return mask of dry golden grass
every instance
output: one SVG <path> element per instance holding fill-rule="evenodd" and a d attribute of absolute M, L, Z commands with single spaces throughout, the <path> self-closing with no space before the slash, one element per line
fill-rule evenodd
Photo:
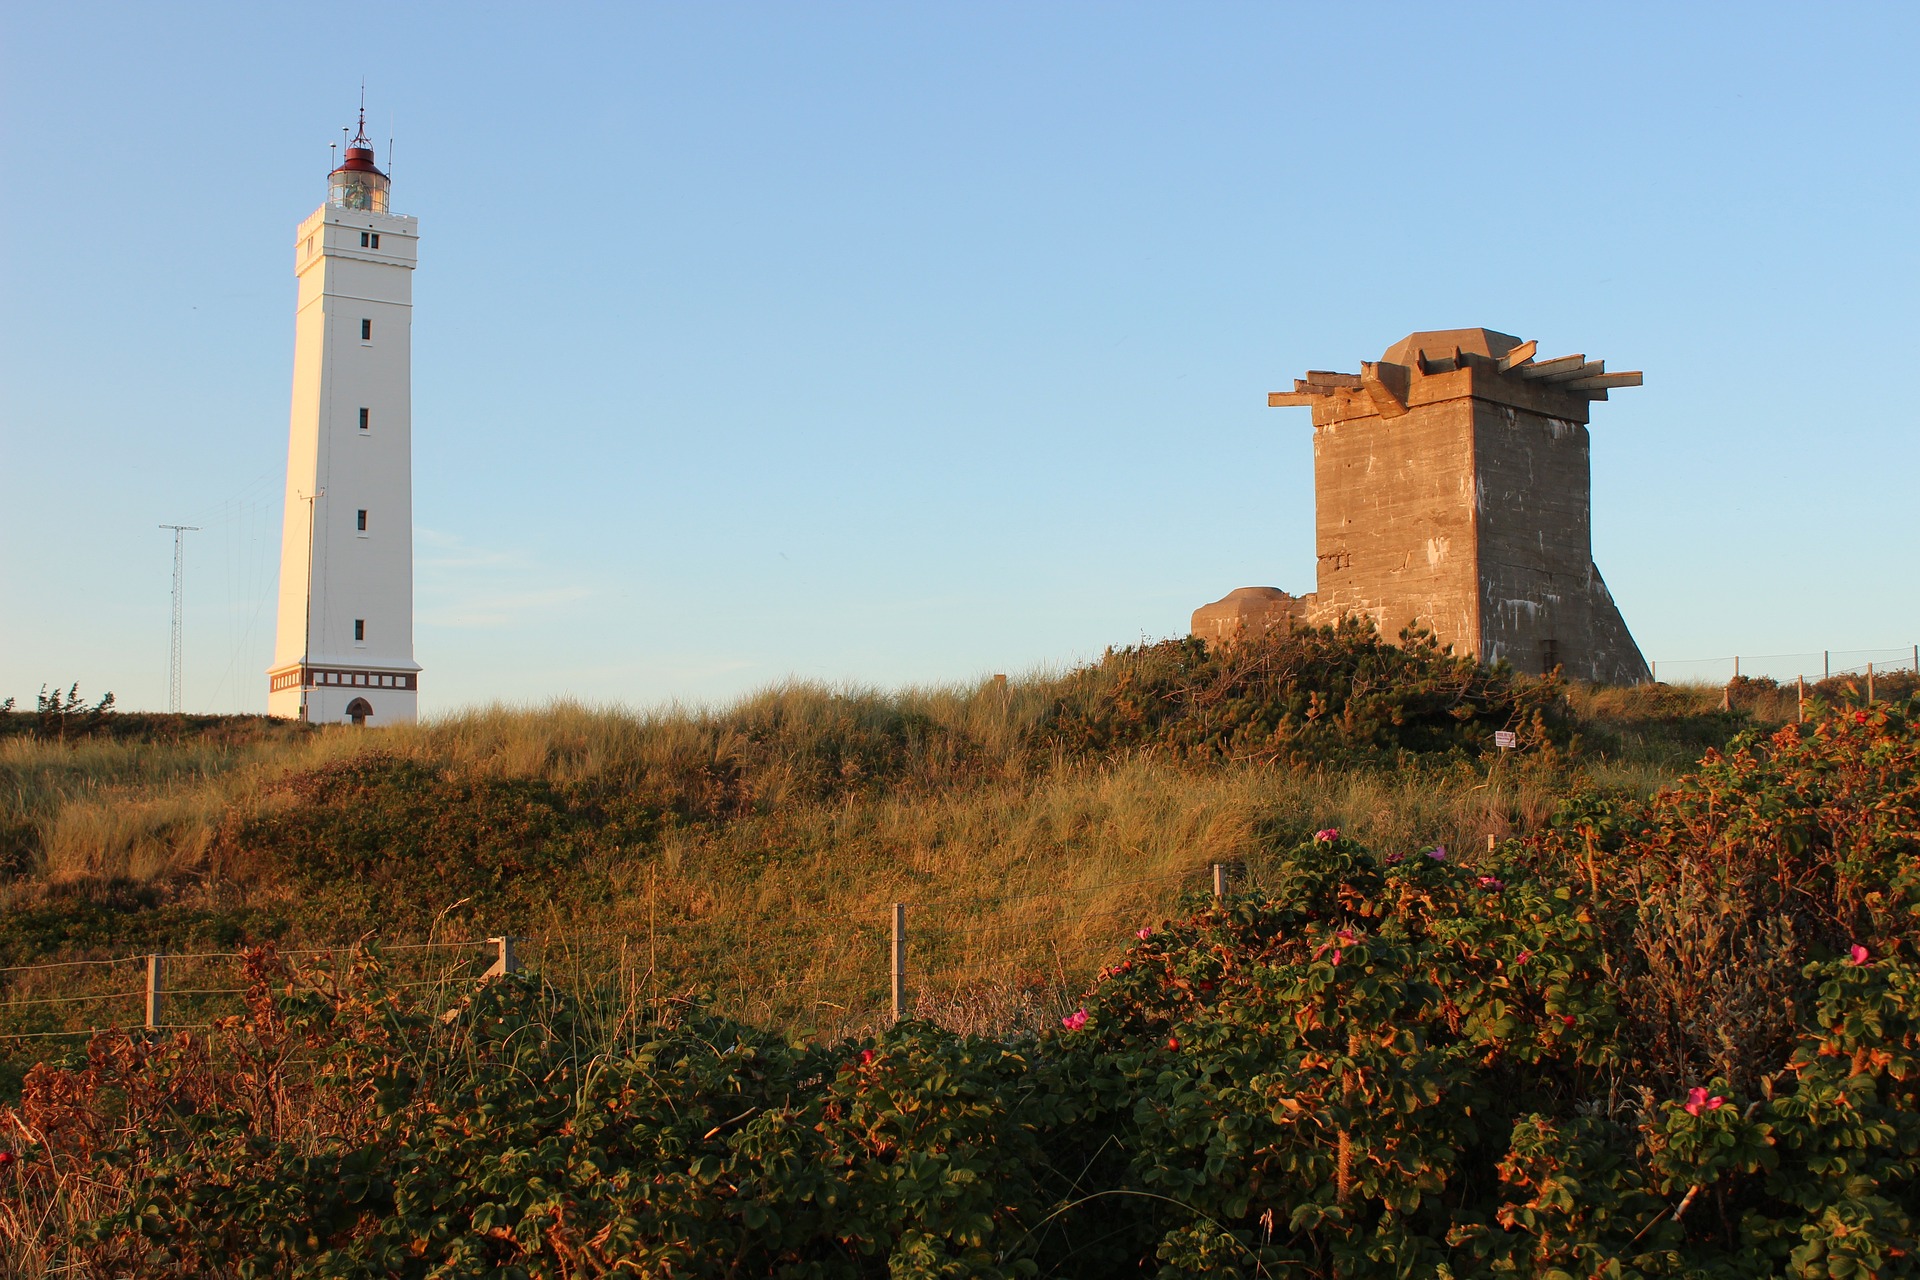
<path fill-rule="evenodd" d="M 609 896 L 586 917 L 557 912 L 538 933 L 564 946 L 575 965 L 610 967 L 614 953 L 646 952 L 657 987 L 705 987 L 733 1012 L 809 1035 L 832 1035 L 872 1024 L 886 1000 L 888 925 L 892 903 L 908 904 L 911 1004 L 966 1026 L 1055 1016 L 1138 928 L 1173 915 L 1184 897 L 1210 891 L 1212 863 L 1227 864 L 1234 889 L 1257 885 L 1298 838 L 1332 825 L 1375 847 L 1412 849 L 1444 844 L 1470 862 L 1487 843 L 1538 825 L 1552 812 L 1553 789 L 1538 780 L 1351 773 L 1314 774 L 1250 767 L 1192 771 L 1137 757 L 1111 765 L 1065 767 L 987 786 L 849 805 L 807 807 L 715 828 L 676 830 L 646 855 L 612 868 Z M 1638 785 L 1638 773 L 1613 770 L 1612 780 Z"/>
<path fill-rule="evenodd" d="M 640 973 L 654 995 L 705 989 L 731 1011 L 805 1035 L 829 1035 L 872 1023 L 887 998 L 886 924 L 892 902 L 909 903 L 910 1001 L 969 1027 L 1053 1017 L 1139 926 L 1175 912 L 1183 896 L 1207 890 L 1211 863 L 1230 864 L 1236 886 L 1258 884 L 1276 858 L 1319 827 L 1335 826 L 1380 849 L 1446 846 L 1471 860 L 1494 838 L 1538 828 L 1569 781 L 1565 772 L 1474 768 L 1305 772 L 1246 764 L 1183 765 L 1150 756 L 1074 760 L 1033 750 L 1034 733 L 1058 686 L 1044 678 L 897 693 L 782 685 L 725 708 L 632 712 L 562 702 L 538 709 L 491 707 L 386 730 L 328 729 L 262 740 L 153 742 L 0 740 L 0 819 L 32 824 L 41 849 L 32 873 L 1 889 L 0 906 L 33 907 L 116 884 L 148 884 L 205 918 L 282 919 L 286 946 L 342 943 L 383 927 L 383 920 L 308 916 L 287 882 L 232 883 L 209 872 L 208 848 L 224 825 L 287 803 L 286 778 L 373 751 L 462 774 L 594 788 L 605 794 L 675 794 L 719 777 L 734 797 L 724 817 L 672 821 L 553 877 L 540 918 L 519 921 L 529 959 L 559 974 Z M 1574 690 L 1591 747 L 1579 763 L 1588 783 L 1646 795 L 1698 755 L 1696 738 L 1732 731 L 1702 690 Z M 485 937 L 503 924 L 470 915 L 450 898 L 420 906 L 447 930 Z M 135 950 L 108 937 L 53 954 L 116 954 Z"/>

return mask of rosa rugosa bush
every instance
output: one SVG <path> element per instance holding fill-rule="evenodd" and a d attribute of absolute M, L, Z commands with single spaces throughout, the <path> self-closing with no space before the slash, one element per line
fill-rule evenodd
<path fill-rule="evenodd" d="M 1449 1264 L 1452 1232 L 1491 1220 L 1501 1161 L 1517 1117 L 1536 1110 L 1567 1110 L 1602 1086 L 1615 1018 L 1596 927 L 1585 903 L 1568 888 L 1474 873 L 1423 852 L 1391 864 L 1338 838 L 1295 850 L 1287 879 L 1267 897 L 1233 900 L 1152 934 L 1105 974 L 1084 1030 L 1056 1038 L 1098 1083 L 1096 1116 L 1131 1155 L 1125 1174 L 1146 1205 L 1126 1211 L 1164 1275 L 1277 1274 L 1304 1267 L 1322 1275 L 1427 1273 Z"/>

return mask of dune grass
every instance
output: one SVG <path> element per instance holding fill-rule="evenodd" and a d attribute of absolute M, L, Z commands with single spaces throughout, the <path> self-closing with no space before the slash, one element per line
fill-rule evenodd
<path fill-rule="evenodd" d="M 890 904 L 908 904 L 910 1002 L 959 1028 L 982 1029 L 1055 1016 L 1138 928 L 1210 889 L 1212 863 L 1227 864 L 1235 884 L 1259 884 L 1274 855 L 1320 827 L 1341 827 L 1377 849 L 1446 846 L 1469 860 L 1495 840 L 1537 831 L 1572 788 L 1650 794 L 1775 704 L 1721 710 L 1718 688 L 1570 689 L 1576 732 L 1571 749 L 1521 761 L 1451 758 L 1364 768 L 1180 759 L 1150 750 L 1064 751 L 1040 732 L 1072 678 L 1075 696 L 1098 701 L 1129 678 L 1121 661 L 1062 676 L 898 692 L 785 684 L 718 709 L 486 708 L 378 731 L 249 723 L 133 739 L 0 737 L 0 828 L 14 872 L 0 894 L 12 925 L 0 963 L 233 950 L 243 940 L 269 938 L 288 948 L 518 935 L 523 956 L 554 973 L 632 972 L 654 995 L 706 992 L 729 1012 L 809 1038 L 870 1027 L 885 1013 Z M 394 820 L 392 847 L 420 864 L 404 889 L 311 862 L 371 817 Z M 4 998 L 112 992 L 127 982 L 118 970 L 78 969 L 11 979 Z M 85 1005 L 0 1009 L 0 1032 L 93 1025 Z M 212 991 L 229 984 L 210 960 L 196 980 Z M 318 806 L 336 826 L 298 828 Z M 211 995 L 192 1007 L 197 1017 L 219 1012 Z"/>

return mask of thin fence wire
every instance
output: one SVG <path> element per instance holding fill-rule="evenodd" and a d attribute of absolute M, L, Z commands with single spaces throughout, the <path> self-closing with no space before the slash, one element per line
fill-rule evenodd
<path fill-rule="evenodd" d="M 27 1040 L 42 1039 L 69 1036 L 90 1036 L 113 1030 L 122 1030 L 130 1033 L 136 1031 L 145 1029 L 144 1024 L 129 1024 L 124 1026 L 110 1027 L 93 1027 L 62 1030 L 20 1033 L 0 1033 L 0 1041 Z"/>
<path fill-rule="evenodd" d="M 1920 644 L 1881 649 L 1833 650 L 1778 654 L 1746 654 L 1694 659 L 1660 659 L 1649 664 L 1654 679 L 1671 684 L 1725 684 L 1737 675 L 1748 678 L 1769 678 L 1784 684 L 1805 678 L 1809 683 L 1826 678 L 1864 676 L 1871 664 L 1876 674 L 1887 675 L 1903 672 L 1920 675 Z"/>
<path fill-rule="evenodd" d="M 145 956 L 134 956 L 109 959 L 91 959 L 73 960 L 30 965 L 0 968 L 0 974 L 15 973 L 84 966 L 107 966 L 145 961 Z"/>
<path fill-rule="evenodd" d="M 143 997 L 145 993 L 140 991 L 97 994 L 89 994 L 8 1001 L 0 1004 L 0 1009 L 17 1008 L 61 1004 L 91 1002 L 116 999 L 131 999 Z"/>
<path fill-rule="evenodd" d="M 979 954 L 977 943 L 1022 934 L 1045 951 L 1020 963 L 1053 972 L 1061 982 L 1097 967 L 1093 962 L 1065 964 L 1058 951 L 1060 933 L 1158 914 L 1155 903 L 1072 911 L 1074 899 L 1112 891 L 1181 884 L 1206 886 L 1206 866 L 1180 872 L 972 897 L 948 896 L 909 901 L 908 947 L 922 956 L 910 972 L 922 1008 L 993 981 L 953 959 Z M 870 1025 L 886 1011 L 890 933 L 888 925 L 858 922 L 841 914 L 778 917 L 788 924 L 831 926 L 839 938 L 828 948 L 813 938 L 806 949 L 807 973 L 769 980 L 765 975 L 766 958 L 743 957 L 711 985 L 743 1008 L 771 1011 L 796 998 L 803 1007 L 839 1013 L 828 1021 L 842 1030 Z M 658 947 L 707 935 L 713 920 L 656 921 L 646 932 L 547 934 L 515 939 L 522 961 L 539 957 L 554 970 L 631 982 L 655 978 Z M 387 944 L 366 937 L 357 942 L 279 952 L 284 959 L 461 950 L 476 952 L 431 978 L 390 983 L 394 989 L 450 988 L 479 979 L 470 966 L 497 953 L 498 938 Z M 188 1002 L 182 1013 L 200 1012 L 207 999 L 241 996 L 248 988 L 214 985 L 169 987 L 163 977 L 181 981 L 194 966 L 241 959 L 243 952 L 163 953 L 162 1000 Z M 0 1000 L 0 1017 L 13 1010 L 141 999 L 148 993 L 138 990 Z M 940 917 L 988 908 L 1045 901 L 1037 918 L 1018 923 L 946 924 Z M 821 992 L 831 970 L 853 967 L 871 974 L 870 989 L 843 1002 L 825 999 Z M 145 1023 L 0 1033 L 0 1041 L 48 1039 L 147 1029 Z M 0 974 L 30 975 L 85 966 L 106 967 L 144 963 L 146 955 L 8 967 Z M 177 1021 L 163 1017 L 153 1029 L 172 1032 L 213 1026 L 207 1021 Z M 943 998 L 929 984 L 954 987 Z M 618 961 L 610 964 L 607 952 L 618 949 Z M 675 997 L 647 996 L 655 1002 Z"/>
<path fill-rule="evenodd" d="M 1209 868 L 1203 867 L 1191 871 L 1034 890 L 1013 894 L 963 898 L 903 899 L 916 916 L 945 909 L 976 909 L 1044 898 L 1064 899 L 1117 889 L 1184 882 L 1204 884 Z M 452 942 L 384 944 L 376 940 L 276 952 L 283 958 L 350 955 L 360 950 L 378 955 L 432 949 L 474 949 L 495 946 L 496 938 Z M 141 954 L 107 959 L 51 962 L 0 969 L 0 973 L 32 973 L 82 965 L 106 966 L 144 963 L 149 956 Z M 806 917 L 762 912 L 789 925 L 823 924 L 863 931 L 874 926 L 851 922 L 844 913 Z M 243 952 L 159 953 L 170 967 L 183 962 L 243 958 Z M 712 921 L 681 919 L 659 920 L 653 932 L 696 930 L 711 926 Z M 572 934 L 581 940 L 638 942 L 648 940 L 650 933 L 624 932 L 616 934 Z M 515 939 L 547 945 L 566 942 L 567 938 L 557 935 L 551 938 Z M 0 1009 L 23 1002 L 0 1001 Z M 940 926 L 962 932 L 965 926 Z M 1126 914 L 1126 909 L 1110 909 L 1109 913 Z"/>

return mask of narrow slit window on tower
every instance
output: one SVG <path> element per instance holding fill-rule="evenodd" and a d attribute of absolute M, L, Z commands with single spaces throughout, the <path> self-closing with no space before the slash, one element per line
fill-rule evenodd
<path fill-rule="evenodd" d="M 370 424 L 370 410 L 364 406 L 359 409 L 359 430 L 364 431 L 369 430 Z"/>
<path fill-rule="evenodd" d="M 362 231 L 361 236 L 361 243 L 362 247 L 370 247 L 370 233 Z"/>
<path fill-rule="evenodd" d="M 371 233 L 371 248 L 376 249 L 380 249 L 380 237 L 379 233 Z"/>
<path fill-rule="evenodd" d="M 371 318 L 363 318 L 361 322 L 361 340 L 366 341 L 371 341 L 372 323 Z"/>
<path fill-rule="evenodd" d="M 365 638 L 365 621 L 362 619 L 354 619 L 354 640 L 357 642 L 364 642 Z"/>
<path fill-rule="evenodd" d="M 367 531 L 367 519 L 368 513 L 366 509 L 358 509 L 357 514 L 357 527 L 358 531 L 363 533 Z"/>

